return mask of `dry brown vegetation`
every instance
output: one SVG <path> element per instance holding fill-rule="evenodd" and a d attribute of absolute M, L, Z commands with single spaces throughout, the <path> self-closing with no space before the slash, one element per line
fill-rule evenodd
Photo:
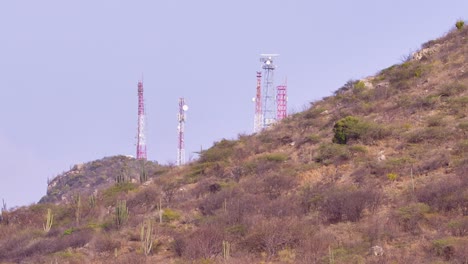
<path fill-rule="evenodd" d="M 468 41 L 468 27 L 422 45 L 421 56 L 388 68 L 365 80 L 348 82 L 332 96 L 313 103 L 308 110 L 292 115 L 270 129 L 255 135 L 241 135 L 235 140 L 222 140 L 209 149 L 202 152 L 199 160 L 181 168 L 166 167 L 147 162 L 148 183 L 140 182 L 141 164 L 129 158 L 115 157 L 92 162 L 75 168 L 52 181 L 47 195 L 36 205 L 3 211 L 0 226 L 0 262 L 5 263 L 323 263 L 468 263 Z M 147 256 L 142 249 L 141 226 L 149 221 L 154 227 L 151 233 L 153 245 Z M 55 214 L 50 232 L 43 230 L 48 208 Z M 128 209 L 128 219 L 115 213 L 118 203 Z M 383 255 L 375 256 L 370 249 L 374 246 L 383 247 Z"/>

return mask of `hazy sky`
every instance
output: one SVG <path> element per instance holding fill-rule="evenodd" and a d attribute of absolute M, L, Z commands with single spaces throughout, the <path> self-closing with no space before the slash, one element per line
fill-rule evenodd
<path fill-rule="evenodd" d="M 175 162 L 176 157 L 178 97 L 184 96 L 189 107 L 186 125 L 186 145 L 187 159 L 202 147 L 207 148 L 222 138 L 233 139 L 240 133 L 252 133 L 254 106 L 251 99 L 255 94 L 256 71 L 260 69 L 259 53 L 280 53 L 275 79 L 278 83 L 288 76 L 289 111 L 300 111 L 311 102 L 331 94 L 348 80 L 363 78 L 400 61 L 409 53 L 418 49 L 422 43 L 440 36 L 452 28 L 456 20 L 467 17 L 468 0 L 386 0 L 323 1 L 301 0 L 210 0 L 143 0 L 139 1 L 97 0 L 41 0 L 0 1 L 0 199 L 4 198 L 9 207 L 36 203 L 46 192 L 47 180 L 77 164 L 117 154 L 135 155 L 137 116 L 137 83 L 143 73 L 146 102 L 148 158 L 162 163 Z"/>

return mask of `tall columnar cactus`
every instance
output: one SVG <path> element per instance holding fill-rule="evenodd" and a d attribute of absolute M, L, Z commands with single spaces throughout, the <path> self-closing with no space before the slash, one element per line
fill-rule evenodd
<path fill-rule="evenodd" d="M 161 197 L 159 200 L 158 211 L 159 219 L 159 223 L 162 223 L 163 221 L 163 216 L 162 218 L 163 214 L 162 206 Z"/>
<path fill-rule="evenodd" d="M 43 228 L 46 233 L 48 233 L 51 229 L 53 222 L 54 216 L 51 209 L 49 209 L 48 208 L 46 217 L 46 221 L 47 222 L 43 223 Z"/>
<path fill-rule="evenodd" d="M 89 205 L 92 209 L 93 208 L 96 206 L 96 196 L 95 194 L 91 194 L 93 195 L 89 196 L 88 200 L 89 199 L 88 203 L 89 201 Z"/>
<path fill-rule="evenodd" d="M 4 225 L 8 225 L 9 223 L 9 219 L 8 215 L 7 206 L 4 200 L 2 198 L 2 205 L 0 217 L 0 222 L 6 224 Z"/>
<path fill-rule="evenodd" d="M 223 249 L 223 257 L 226 261 L 230 256 L 230 243 L 228 241 L 224 241 L 224 239 L 222 243 Z"/>
<path fill-rule="evenodd" d="M 148 178 L 145 166 L 145 161 L 143 160 L 141 160 L 140 175 L 140 183 L 145 183 L 148 179 Z"/>
<path fill-rule="evenodd" d="M 126 205 L 126 200 L 118 200 L 116 205 L 115 212 L 116 225 L 120 228 L 128 219 L 128 209 Z"/>
<path fill-rule="evenodd" d="M 76 197 L 74 197 L 75 216 L 76 223 L 78 226 L 80 221 L 81 215 L 81 195 L 78 194 Z"/>
<path fill-rule="evenodd" d="M 141 243 L 143 252 L 147 256 L 151 253 L 153 245 L 153 236 L 152 231 L 153 233 L 151 220 L 148 220 L 142 224 L 140 236 Z"/>

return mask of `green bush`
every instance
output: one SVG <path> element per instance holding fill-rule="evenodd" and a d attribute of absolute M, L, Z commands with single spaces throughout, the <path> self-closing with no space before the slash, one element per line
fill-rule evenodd
<path fill-rule="evenodd" d="M 287 160 L 288 159 L 288 155 L 283 153 L 267 153 L 269 154 L 265 154 L 259 158 L 262 160 L 274 162 L 283 162 Z"/>
<path fill-rule="evenodd" d="M 320 136 L 316 134 L 312 134 L 312 135 L 307 136 L 304 141 L 312 143 L 312 144 L 316 144 L 320 142 L 321 138 Z"/>
<path fill-rule="evenodd" d="M 389 173 L 388 172 L 387 177 L 390 181 L 396 181 L 398 177 L 398 174 L 394 173 Z"/>
<path fill-rule="evenodd" d="M 468 132 L 468 121 L 463 121 L 465 122 L 461 122 L 458 124 L 458 128 L 464 131 L 464 132 Z"/>
<path fill-rule="evenodd" d="M 458 20 L 455 24 L 455 25 L 458 30 L 462 30 L 464 26 L 464 21 L 462 20 Z"/>
<path fill-rule="evenodd" d="M 106 200 L 107 201 L 114 200 L 115 197 L 122 193 L 127 193 L 135 189 L 136 189 L 137 186 L 135 184 L 128 182 L 124 182 L 126 183 L 117 184 L 107 189 L 103 192 L 103 195 Z"/>
<path fill-rule="evenodd" d="M 215 143 L 214 146 L 207 150 L 202 151 L 200 154 L 200 162 L 209 162 L 224 161 L 229 159 L 229 158 L 233 153 L 233 148 L 236 144 L 236 141 L 233 141 L 224 139 L 219 142 Z"/>
<path fill-rule="evenodd" d="M 355 139 L 359 138 L 359 122 L 360 122 L 358 118 L 352 116 L 348 116 L 346 117 L 341 119 L 336 122 L 333 128 L 334 135 L 333 142 L 336 143 L 341 144 L 345 144 L 347 143 L 349 139 Z"/>
<path fill-rule="evenodd" d="M 360 139 L 366 142 L 370 142 L 373 140 L 378 140 L 390 135 L 391 134 L 390 130 L 386 128 L 381 125 L 369 122 L 362 121 L 356 117 L 350 116 L 341 119 L 336 122 L 333 128 L 334 135 L 333 140 L 334 143 L 343 144 L 347 144 L 349 140 L 356 140 Z"/>
<path fill-rule="evenodd" d="M 349 150 L 354 153 L 367 153 L 367 151 L 368 151 L 366 146 L 360 145 L 354 145 L 349 147 Z"/>
<path fill-rule="evenodd" d="M 180 214 L 177 212 L 171 209 L 167 208 L 168 209 L 164 209 L 162 216 L 163 221 L 168 222 L 175 221 L 173 220 L 178 220 L 180 218 Z"/>

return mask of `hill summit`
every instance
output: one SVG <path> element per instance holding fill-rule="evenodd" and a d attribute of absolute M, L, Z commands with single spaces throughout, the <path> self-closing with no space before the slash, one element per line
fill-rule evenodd
<path fill-rule="evenodd" d="M 336 91 L 334 95 L 312 103 L 308 110 L 292 115 L 269 129 L 253 135 L 241 135 L 235 140 L 221 140 L 202 153 L 197 161 L 181 167 L 162 166 L 121 156 L 107 158 L 78 166 L 51 181 L 46 195 L 39 204 L 3 211 L 0 226 L 0 261 L 8 263 L 311 263 L 468 263 L 468 243 L 468 28 L 461 27 L 436 40 L 430 41 L 401 64 L 391 66 L 368 78 L 350 81 Z"/>

